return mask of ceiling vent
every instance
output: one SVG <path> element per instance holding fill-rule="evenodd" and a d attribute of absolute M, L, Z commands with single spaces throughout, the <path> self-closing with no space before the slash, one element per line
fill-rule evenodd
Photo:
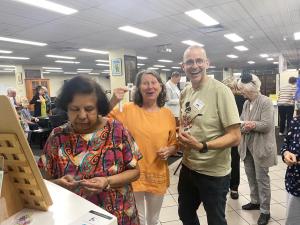
<path fill-rule="evenodd" d="M 216 25 L 207 27 L 202 27 L 198 28 L 198 32 L 199 31 L 202 33 L 211 33 L 223 31 L 225 30 L 223 26 L 220 24 Z"/>
<path fill-rule="evenodd" d="M 159 53 L 172 53 L 171 44 L 164 44 L 162 45 L 158 45 L 156 46 L 158 54 Z"/>

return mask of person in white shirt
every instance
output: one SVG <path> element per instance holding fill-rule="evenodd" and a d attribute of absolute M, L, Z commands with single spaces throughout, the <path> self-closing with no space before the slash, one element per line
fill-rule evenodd
<path fill-rule="evenodd" d="M 10 87 L 11 88 L 7 88 L 7 97 L 8 97 L 10 101 L 12 106 L 15 107 L 15 108 L 19 106 L 19 104 L 16 99 L 16 91 L 15 89 Z"/>
<path fill-rule="evenodd" d="M 176 119 L 176 122 L 178 122 L 180 107 L 179 105 L 180 91 L 177 85 L 180 81 L 181 76 L 179 72 L 173 72 L 170 79 L 167 81 L 166 85 L 167 101 L 165 106 L 171 110 L 173 114 Z"/>
<path fill-rule="evenodd" d="M 294 110 L 295 99 L 294 101 L 296 90 L 296 86 L 297 78 L 295 77 L 290 77 L 288 81 L 290 83 L 289 84 L 280 88 L 279 97 L 277 102 L 278 106 L 279 120 L 279 134 L 280 136 L 284 135 L 286 129 L 287 132 L 288 131 L 290 126 L 290 122 L 293 118 Z"/>

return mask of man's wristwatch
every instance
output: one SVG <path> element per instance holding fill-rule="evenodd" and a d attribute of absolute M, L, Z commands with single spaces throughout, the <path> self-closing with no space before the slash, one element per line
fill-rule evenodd
<path fill-rule="evenodd" d="M 208 147 L 205 141 L 200 142 L 202 143 L 203 147 L 201 150 L 198 151 L 201 153 L 206 153 L 208 151 Z"/>

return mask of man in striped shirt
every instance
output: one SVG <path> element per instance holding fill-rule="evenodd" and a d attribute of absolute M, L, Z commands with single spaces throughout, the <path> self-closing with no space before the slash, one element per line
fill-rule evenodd
<path fill-rule="evenodd" d="M 290 77 L 288 81 L 290 83 L 280 89 L 279 96 L 277 104 L 278 104 L 278 108 L 280 123 L 279 135 L 283 135 L 285 131 L 285 127 L 287 127 L 287 132 L 290 126 L 290 121 L 292 120 L 294 111 L 294 105 L 295 103 L 294 98 L 296 90 L 296 84 L 297 78 L 295 77 Z"/>

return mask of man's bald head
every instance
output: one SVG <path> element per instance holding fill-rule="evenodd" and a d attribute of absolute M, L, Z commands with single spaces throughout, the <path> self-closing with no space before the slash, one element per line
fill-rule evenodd
<path fill-rule="evenodd" d="M 197 50 L 201 51 L 202 56 L 206 58 L 204 59 L 207 59 L 206 52 L 204 48 L 199 46 L 193 45 L 195 46 L 189 46 L 185 51 L 183 55 L 183 62 L 187 61 L 186 60 L 186 56 L 193 50 Z"/>

